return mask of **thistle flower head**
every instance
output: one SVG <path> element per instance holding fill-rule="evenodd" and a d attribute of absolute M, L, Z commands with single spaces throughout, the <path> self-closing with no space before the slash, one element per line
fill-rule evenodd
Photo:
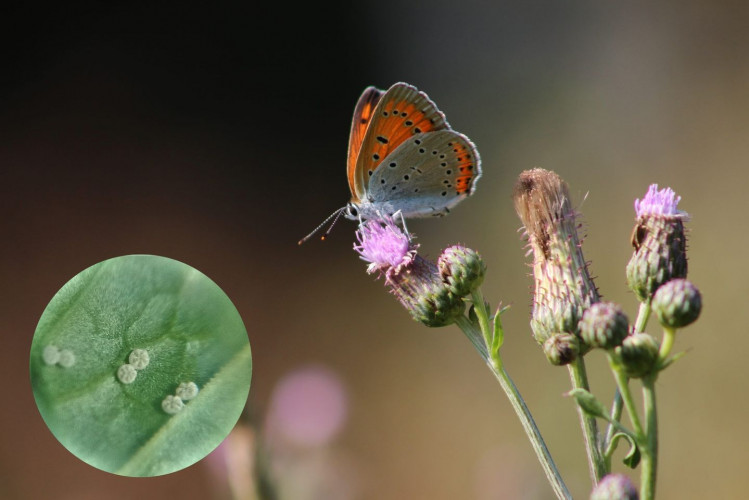
<path fill-rule="evenodd" d="M 362 223 L 356 233 L 358 244 L 354 244 L 354 248 L 363 260 L 369 262 L 368 273 L 379 271 L 385 276 L 386 283 L 394 294 L 415 320 L 432 327 L 445 326 L 454 322 L 464 312 L 465 304 L 461 296 L 455 295 L 443 281 L 436 264 L 423 258 L 416 253 L 417 246 L 411 242 L 411 237 L 397 226 L 390 218 L 380 220 L 368 220 Z"/>
<path fill-rule="evenodd" d="M 579 337 L 579 323 L 585 309 L 599 301 L 598 291 L 590 275 L 582 251 L 578 228 L 577 215 L 571 204 L 568 186 L 556 173 L 540 169 L 534 169 L 521 173 L 514 190 L 514 200 L 516 211 L 524 225 L 529 244 L 534 256 L 533 269 L 535 286 L 531 325 L 536 340 L 541 345 L 553 335 L 560 333 L 570 333 Z M 579 351 L 584 354 L 589 348 L 582 342 Z"/>
<path fill-rule="evenodd" d="M 356 232 L 358 244 L 354 244 L 354 249 L 360 254 L 360 258 L 370 263 L 368 267 L 368 272 L 383 271 L 390 272 L 390 270 L 406 264 L 412 259 L 418 246 L 412 243 L 410 235 L 399 228 L 391 217 L 386 217 L 382 219 L 373 219 L 362 222 Z"/>
<path fill-rule="evenodd" d="M 580 341 L 576 335 L 568 333 L 560 333 L 552 335 L 544 342 L 543 347 L 544 353 L 551 364 L 556 366 L 565 365 L 573 362 L 578 357 L 580 348 Z"/>
<path fill-rule="evenodd" d="M 463 297 L 468 295 L 480 286 L 483 281 L 486 270 L 486 266 L 480 255 L 474 250 L 459 245 L 455 245 L 444 249 L 438 260 L 438 266 L 441 277 L 452 293 L 457 296 Z"/>
<path fill-rule="evenodd" d="M 638 500 L 639 496 L 637 491 L 630 479 L 626 476 L 622 474 L 609 474 L 604 477 L 601 480 L 591 493 L 590 500 Z"/>
<path fill-rule="evenodd" d="M 634 205 L 637 219 L 647 216 L 658 216 L 677 217 L 688 218 L 687 213 L 677 209 L 677 206 L 681 199 L 671 188 L 658 189 L 658 184 L 651 184 L 645 196 L 641 200 L 636 198 Z"/>
<path fill-rule="evenodd" d="M 651 373 L 655 367 L 658 359 L 659 351 L 660 347 L 656 339 L 645 333 L 633 333 L 625 338 L 620 346 L 614 349 L 627 375 L 631 378 L 641 378 Z"/>
<path fill-rule="evenodd" d="M 688 220 L 688 214 L 676 208 L 681 199 L 671 188 L 658 189 L 657 183 L 649 187 L 644 199 L 635 201 L 636 223 L 632 233 L 632 244 L 635 250 L 627 268 L 627 278 L 629 286 L 635 293 L 640 301 L 649 302 L 657 289 L 664 283 L 676 278 L 684 278 L 687 274 L 686 239 L 683 222 Z"/>
<path fill-rule="evenodd" d="M 627 317 L 619 305 L 609 302 L 600 302 L 593 305 L 586 310 L 580 323 L 581 336 L 588 345 L 605 349 L 612 349 L 621 344 L 623 340 L 629 333 L 629 325 Z"/>
<path fill-rule="evenodd" d="M 700 314 L 702 305 L 700 292 L 690 281 L 683 279 L 674 279 L 660 286 L 653 296 L 652 307 L 662 325 L 673 328 L 680 328 L 688 325 L 695 321 Z"/>

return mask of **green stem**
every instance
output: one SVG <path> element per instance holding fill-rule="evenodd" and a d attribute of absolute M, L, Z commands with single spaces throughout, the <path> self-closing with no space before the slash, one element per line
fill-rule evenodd
<path fill-rule="evenodd" d="M 490 358 L 490 355 L 487 350 L 484 341 L 483 333 L 465 316 L 461 316 L 456 319 L 456 324 L 464 333 L 474 346 L 484 360 L 488 363 Z"/>
<path fill-rule="evenodd" d="M 629 379 L 621 368 L 617 366 L 614 359 L 610 353 L 609 356 L 609 363 L 614 376 L 625 407 L 626 408 L 634 431 L 638 439 L 641 439 L 644 435 L 643 429 L 637 411 L 628 383 Z"/>
<path fill-rule="evenodd" d="M 594 485 L 607 473 L 606 463 L 600 448 L 598 430 L 595 417 L 586 414 L 578 405 L 577 409 L 585 442 L 590 474 Z M 590 393 L 585 366 L 583 359 L 580 357 L 568 365 L 573 388 L 582 388 Z"/>
<path fill-rule="evenodd" d="M 664 327 L 664 334 L 662 342 L 659 350 L 658 361 L 658 366 L 663 365 L 671 351 L 673 347 L 675 338 L 676 329 L 672 328 Z"/>
<path fill-rule="evenodd" d="M 616 429 L 613 422 L 620 422 L 623 406 L 623 402 L 621 394 L 617 386 L 617 388 L 615 392 L 610 415 L 611 420 L 608 425 L 602 448 L 606 450 L 612 449 L 609 451 L 604 451 L 604 458 L 607 472 L 611 470 L 611 455 L 615 448 L 611 446 L 613 437 L 615 433 Z"/>
<path fill-rule="evenodd" d="M 572 498 L 558 470 L 531 414 L 516 386 L 505 370 L 498 350 L 495 336 L 500 333 L 490 327 L 489 315 L 481 292 L 477 290 L 472 293 L 472 300 L 485 345 L 478 345 L 478 333 L 474 324 L 464 317 L 459 318 L 456 323 L 473 344 L 485 360 L 508 398 L 519 419 L 524 430 L 527 435 L 548 480 L 557 498 L 561 500 L 571 500 Z"/>
<path fill-rule="evenodd" d="M 639 307 L 638 314 L 635 324 L 635 333 L 644 332 L 649 318 L 651 313 L 651 306 L 649 302 L 641 302 Z"/>
<path fill-rule="evenodd" d="M 638 315 L 635 322 L 634 332 L 644 332 L 652 310 L 649 302 L 641 302 L 638 311 Z M 623 402 L 622 395 L 618 386 L 615 392 L 610 415 L 614 421 L 619 421 L 621 417 Z M 615 431 L 614 426 L 609 422 L 606 433 L 604 443 L 604 448 L 608 449 Z M 610 454 L 605 455 L 607 470 L 610 470 Z M 626 377 L 623 382 L 626 386 Z M 616 381 L 621 385 L 620 381 Z"/>
<path fill-rule="evenodd" d="M 646 423 L 646 438 L 643 448 L 642 459 L 641 482 L 641 489 L 640 496 L 641 500 L 653 500 L 655 496 L 657 469 L 658 443 L 657 428 L 657 418 L 655 388 L 655 380 L 656 376 L 649 376 L 642 379 L 643 387 L 643 404 Z"/>
<path fill-rule="evenodd" d="M 517 388 L 501 364 L 492 362 L 489 366 L 511 403 L 523 427 L 542 466 L 547 478 L 553 489 L 555 494 L 558 499 L 572 500 L 572 497 L 563 481 L 557 468 L 531 414 Z"/>
<path fill-rule="evenodd" d="M 483 296 L 480 289 L 476 288 L 471 295 L 474 308 L 485 343 L 489 352 L 492 350 L 491 348 L 493 344 L 493 328 L 490 328 L 489 320 L 489 316 Z"/>

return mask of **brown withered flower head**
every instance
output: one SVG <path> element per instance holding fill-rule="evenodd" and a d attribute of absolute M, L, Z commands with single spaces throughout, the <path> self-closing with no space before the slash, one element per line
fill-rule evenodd
<path fill-rule="evenodd" d="M 561 333 L 575 334 L 580 340 L 580 353 L 584 354 L 589 348 L 580 337 L 579 324 L 585 310 L 600 300 L 598 291 L 591 277 L 581 249 L 581 239 L 578 234 L 579 225 L 576 212 L 572 206 L 567 185 L 556 173 L 538 168 L 522 172 L 514 188 L 514 200 L 515 208 L 525 228 L 525 232 L 533 257 L 534 292 L 531 325 L 534 337 L 540 345 L 552 336 Z"/>

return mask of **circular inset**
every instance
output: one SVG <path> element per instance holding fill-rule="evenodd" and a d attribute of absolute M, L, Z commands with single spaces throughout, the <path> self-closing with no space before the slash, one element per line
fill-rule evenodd
<path fill-rule="evenodd" d="M 30 373 L 36 403 L 45 422 L 57 439 L 73 454 L 94 467 L 124 476 L 156 476 L 176 471 L 195 463 L 213 450 L 228 434 L 238 419 L 247 399 L 251 380 L 251 353 L 246 331 L 236 308 L 215 283 L 198 271 L 182 263 L 161 256 L 133 255 L 111 259 L 92 266 L 71 279 L 53 298 L 42 315 L 31 344 Z"/>

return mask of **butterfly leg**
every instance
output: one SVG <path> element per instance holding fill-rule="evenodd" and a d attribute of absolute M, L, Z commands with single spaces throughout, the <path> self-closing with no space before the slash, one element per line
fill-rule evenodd
<path fill-rule="evenodd" d="M 410 234 L 407 228 L 405 219 L 401 210 L 397 210 L 393 215 L 393 220 L 396 220 L 396 218 L 400 217 L 400 221 L 405 233 L 408 237 L 410 241 Z"/>

